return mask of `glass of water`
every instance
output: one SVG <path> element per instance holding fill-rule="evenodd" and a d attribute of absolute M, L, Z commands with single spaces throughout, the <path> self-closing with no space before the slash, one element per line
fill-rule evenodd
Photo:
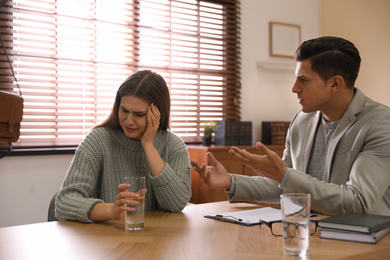
<path fill-rule="evenodd" d="M 298 256 L 303 257 L 308 255 L 309 244 L 310 224 L 310 209 L 311 199 L 310 194 L 288 193 L 281 195 L 282 222 L 283 228 L 283 237 L 284 253 L 287 255 Z"/>
<path fill-rule="evenodd" d="M 135 211 L 129 212 L 125 211 L 125 230 L 139 230 L 143 229 L 144 225 L 145 207 L 145 176 L 138 176 L 136 177 L 125 177 L 125 183 L 132 185 L 127 191 L 140 194 L 140 197 L 133 200 L 138 200 L 138 205 L 125 205 L 131 207 L 135 209 Z"/>

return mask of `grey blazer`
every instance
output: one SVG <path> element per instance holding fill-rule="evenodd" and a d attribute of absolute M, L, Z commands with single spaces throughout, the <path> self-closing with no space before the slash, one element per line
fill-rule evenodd
<path fill-rule="evenodd" d="M 286 139 L 286 146 L 283 157 L 284 163 L 290 170 L 284 192 L 289 193 L 310 193 L 312 200 L 312 208 L 329 214 L 338 214 L 346 212 L 362 212 L 375 214 L 390 215 L 390 108 L 386 106 L 373 101 L 357 89 L 355 95 L 351 103 L 341 119 L 330 142 L 329 148 L 325 163 L 325 181 L 320 181 L 305 173 L 317 128 L 321 117 L 320 112 L 306 113 L 298 112 L 292 120 Z M 235 193 L 231 198 L 231 202 L 244 201 L 278 203 L 283 190 L 279 188 L 277 183 L 269 179 L 257 176 L 253 177 L 236 175 L 236 186 Z"/>

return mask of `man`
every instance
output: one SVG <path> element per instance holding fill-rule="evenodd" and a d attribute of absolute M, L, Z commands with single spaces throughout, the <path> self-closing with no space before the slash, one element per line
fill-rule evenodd
<path fill-rule="evenodd" d="M 296 80 L 291 91 L 297 95 L 301 109 L 292 120 L 287 134 L 283 160 L 259 141 L 256 145 L 258 150 L 266 155 L 253 154 L 232 146 L 229 153 L 260 176 L 246 176 L 227 173 L 226 169 L 208 152 L 208 158 L 213 168 L 206 169 L 205 165 L 201 166 L 195 161 L 191 162 L 201 175 L 202 180 L 211 188 L 225 188 L 231 202 L 254 202 L 279 203 L 281 193 L 307 193 L 311 195 L 312 209 L 329 214 L 340 214 L 346 212 L 360 212 L 386 215 L 390 215 L 390 109 L 370 99 L 354 86 L 359 71 L 361 58 L 357 49 L 352 43 L 344 39 L 335 37 L 322 37 L 306 41 L 296 50 Z"/>

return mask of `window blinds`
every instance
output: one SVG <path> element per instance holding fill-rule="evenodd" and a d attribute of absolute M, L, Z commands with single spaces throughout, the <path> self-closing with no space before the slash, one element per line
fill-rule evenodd
<path fill-rule="evenodd" d="M 171 97 L 171 119 L 170 130 L 183 138 L 187 143 L 199 142 L 202 135 L 202 122 L 209 120 L 240 120 L 240 1 L 152 0 L 131 1 L 124 0 L 13 0 L 0 7 L 0 31 L 24 98 L 24 114 L 22 124 L 20 141 L 14 147 L 53 147 L 78 145 L 84 136 L 96 125 L 102 122 L 111 111 L 117 89 L 124 79 L 136 71 L 146 69 L 154 70 L 165 78 L 170 89 Z M 0 89 L 15 89 L 15 83 L 5 56 L 4 49 L 0 49 Z"/>

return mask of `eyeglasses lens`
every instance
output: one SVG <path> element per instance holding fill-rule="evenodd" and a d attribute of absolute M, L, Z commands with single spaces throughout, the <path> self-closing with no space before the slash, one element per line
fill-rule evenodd
<path fill-rule="evenodd" d="M 262 223 L 261 226 L 267 226 L 271 229 L 271 233 L 276 236 L 283 236 L 283 223 L 281 222 L 274 222 L 270 223 Z M 287 225 L 287 227 L 289 230 L 288 234 L 294 234 L 297 232 L 304 234 L 305 230 L 305 226 L 301 225 L 296 226 L 295 224 L 291 223 Z M 310 221 L 309 224 L 309 232 L 311 235 L 316 233 L 317 225 L 315 221 Z"/>

